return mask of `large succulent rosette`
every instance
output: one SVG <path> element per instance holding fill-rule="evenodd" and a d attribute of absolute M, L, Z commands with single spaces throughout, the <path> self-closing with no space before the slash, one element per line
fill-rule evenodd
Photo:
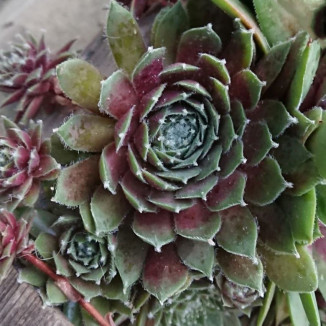
<path fill-rule="evenodd" d="M 108 39 L 119 70 L 103 81 L 97 115 L 78 114 L 71 117 L 56 131 L 66 149 L 85 152 L 88 157 L 63 169 L 58 179 L 54 201 L 69 206 L 79 207 L 86 231 L 98 235 L 116 232 L 117 243 L 113 259 L 126 290 L 141 278 L 143 287 L 162 302 L 188 287 L 194 274 L 211 279 L 217 270 L 238 288 L 246 287 L 250 293 L 262 295 L 264 291 L 263 278 L 265 274 L 284 290 L 303 292 L 312 291 L 316 288 L 316 276 L 313 261 L 303 245 L 313 241 L 314 214 L 309 215 L 309 224 L 300 223 L 304 211 L 298 202 L 315 205 L 311 193 L 305 194 L 317 184 L 298 193 L 301 182 L 295 178 L 296 172 L 303 176 L 299 166 L 312 158 L 300 140 L 314 131 L 312 120 L 298 110 L 308 91 L 316 71 L 319 54 L 318 44 L 310 41 L 307 33 L 300 33 L 291 39 L 276 45 L 257 61 L 253 30 L 246 29 L 238 20 L 228 42 L 223 44 L 211 25 L 189 29 L 187 14 L 180 3 L 161 12 L 154 23 L 152 34 L 153 47 L 146 50 L 136 22 L 127 10 L 112 0 L 108 20 Z M 70 60 L 60 65 L 57 70 L 59 81 L 65 93 L 71 93 L 83 78 L 87 86 L 89 82 L 72 68 L 78 61 Z M 292 148 L 291 157 L 292 166 L 285 161 L 287 148 Z M 309 78 L 302 85 L 302 71 L 309 71 Z M 87 63 L 81 64 L 87 72 L 95 71 Z M 73 91 L 74 102 L 80 101 L 81 95 Z M 91 99 L 91 94 L 83 93 L 83 97 Z"/>
<path fill-rule="evenodd" d="M 31 225 L 30 221 L 26 221 L 25 219 L 21 219 L 17 221 L 14 215 L 7 210 L 1 209 L 0 212 L 0 282 L 4 280 L 8 274 L 9 270 L 12 265 L 17 254 L 19 254 L 24 250 L 28 249 L 28 235 Z"/>
<path fill-rule="evenodd" d="M 46 102 L 50 105 L 57 103 L 62 105 L 66 105 L 70 102 L 63 95 L 58 86 L 55 76 L 55 66 L 72 56 L 70 49 L 74 41 L 72 41 L 63 46 L 57 53 L 50 54 L 43 37 L 37 42 L 32 36 L 23 38 L 13 45 L 11 49 L 0 53 L 0 91 L 11 94 L 2 105 L 2 107 L 16 102 L 20 102 L 16 116 L 16 121 L 22 120 L 26 122 L 35 116 L 41 106 Z"/>
<path fill-rule="evenodd" d="M 42 122 L 32 123 L 28 130 L 23 130 L 16 124 L 2 116 L 1 122 L 3 130 L 0 129 L 0 202 L 1 206 L 6 206 L 12 210 L 22 203 L 26 206 L 32 206 L 38 198 L 40 190 L 40 182 L 46 180 L 54 180 L 58 175 L 60 165 L 50 155 L 50 145 L 49 141 L 42 141 Z"/>

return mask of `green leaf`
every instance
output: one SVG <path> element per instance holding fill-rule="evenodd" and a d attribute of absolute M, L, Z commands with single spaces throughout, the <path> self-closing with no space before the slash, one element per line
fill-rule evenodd
<path fill-rule="evenodd" d="M 61 304 L 67 301 L 68 300 L 67 298 L 57 286 L 54 282 L 53 280 L 49 279 L 48 280 L 46 284 L 46 292 L 49 302 L 54 305 Z"/>
<path fill-rule="evenodd" d="M 167 10 L 159 16 L 157 22 L 154 22 L 155 29 L 152 31 L 156 34 L 153 37 L 153 46 L 156 48 L 165 47 L 167 51 L 166 54 L 166 59 L 167 63 L 173 63 L 176 55 L 177 47 L 181 35 L 188 27 L 188 18 L 187 14 L 180 1 L 178 1 L 174 6 Z"/>
<path fill-rule="evenodd" d="M 264 322 L 269 311 L 272 303 L 273 297 L 274 299 L 275 289 L 276 287 L 274 283 L 269 281 L 267 287 L 265 295 L 264 293 L 264 298 L 263 303 L 259 310 L 257 321 L 257 325 L 255 326 L 263 326 Z"/>
<path fill-rule="evenodd" d="M 326 157 L 326 150 L 325 152 L 326 144 L 326 113 L 324 110 L 322 117 L 322 122 L 319 123 L 319 127 L 317 129 L 308 140 L 307 142 L 307 146 L 310 151 L 314 154 L 314 161 L 317 167 L 320 174 L 323 178 L 326 178 L 326 167 L 325 163 Z"/>
<path fill-rule="evenodd" d="M 68 206 L 77 206 L 85 202 L 90 199 L 96 185 L 100 183 L 99 175 L 98 170 L 98 165 L 99 157 L 96 155 L 89 158 L 74 164 L 66 168 L 62 169 L 58 178 L 55 195 L 53 199 L 56 203 Z"/>
<path fill-rule="evenodd" d="M 109 44 L 115 60 L 118 66 L 126 71 L 130 75 L 138 62 L 146 50 L 143 38 L 142 37 L 137 23 L 131 13 L 116 1 L 112 0 L 110 4 L 109 12 L 107 22 L 107 35 Z"/>
<path fill-rule="evenodd" d="M 287 184 L 282 175 L 281 170 L 276 160 L 270 157 L 266 157 L 258 166 L 246 169 L 248 177 L 245 192 L 245 200 L 255 205 L 259 206 L 263 206 L 268 204 L 274 202 L 277 197 L 284 191 L 287 186 Z"/>
<path fill-rule="evenodd" d="M 300 299 L 300 294 L 298 293 L 292 292 L 288 292 L 287 294 L 286 292 L 287 301 L 289 308 L 291 319 L 293 326 L 309 326 L 309 323 L 307 317 L 305 313 L 304 308 Z"/>
<path fill-rule="evenodd" d="M 217 260 L 225 276 L 234 283 L 249 287 L 256 290 L 262 294 L 263 292 L 263 279 L 264 275 L 263 270 L 263 266 L 260 260 L 257 258 L 253 260 L 249 258 L 237 255 L 230 254 L 222 249 L 218 249 L 217 254 Z"/>
<path fill-rule="evenodd" d="M 326 185 L 317 185 L 316 188 L 317 199 L 317 203 L 316 214 L 319 219 L 324 223 L 322 224 L 326 224 Z"/>
<path fill-rule="evenodd" d="M 215 259 L 214 254 L 214 247 L 207 242 L 192 240 L 179 237 L 176 245 L 178 253 L 184 264 L 193 270 L 197 270 L 201 272 L 209 278 L 212 278 L 213 268 L 214 263 Z"/>
<path fill-rule="evenodd" d="M 105 190 L 102 186 L 99 186 L 95 192 L 91 200 L 91 210 L 93 217 L 95 225 L 95 231 L 96 235 L 109 233 L 118 228 L 122 221 L 126 216 L 130 210 L 130 206 L 126 199 L 120 190 L 116 195 L 112 195 L 109 191 Z"/>
<path fill-rule="evenodd" d="M 21 283 L 21 282 L 25 282 L 37 287 L 41 287 L 45 285 L 47 279 L 47 275 L 42 272 L 35 267 L 33 266 L 27 266 L 20 269 L 19 270 L 18 282 Z"/>
<path fill-rule="evenodd" d="M 320 46 L 317 41 L 309 42 L 303 53 L 300 61 L 296 70 L 287 95 L 287 107 L 290 113 L 297 111 L 307 94 L 315 76 L 316 70 L 317 70 L 320 56 Z"/>
<path fill-rule="evenodd" d="M 136 212 L 134 216 L 132 227 L 135 234 L 148 243 L 155 247 L 157 251 L 160 251 L 162 246 L 175 240 L 175 235 L 172 214 L 166 211 L 160 211 L 159 214 L 155 213 L 140 213 Z"/>
<path fill-rule="evenodd" d="M 318 286 L 317 273 L 314 262 L 307 250 L 302 246 L 297 246 L 298 255 L 278 254 L 261 246 L 260 251 L 265 268 L 266 273 L 270 280 L 274 282 L 278 287 L 286 291 L 305 292 L 311 292 L 316 290 Z"/>
<path fill-rule="evenodd" d="M 98 113 L 98 104 L 100 95 L 102 76 L 98 70 L 92 65 L 80 59 L 75 58 L 66 61 L 58 65 L 56 69 L 60 88 L 61 88 L 65 95 L 80 106 Z"/>
<path fill-rule="evenodd" d="M 229 15 L 234 18 L 239 18 L 244 25 L 248 29 L 254 29 L 254 36 L 257 42 L 261 49 L 264 53 L 268 53 L 269 49 L 269 46 L 263 34 L 256 23 L 255 19 L 244 5 L 238 0 L 212 0 L 215 4 Z"/>
<path fill-rule="evenodd" d="M 57 133 L 60 137 L 61 141 L 70 149 L 77 151 L 94 152 L 99 152 L 108 144 L 114 140 L 114 120 L 94 115 L 78 114 L 73 116 L 69 119 L 58 129 Z"/>
<path fill-rule="evenodd" d="M 35 243 L 35 247 L 36 249 L 43 258 L 48 259 L 52 258 L 53 254 L 53 251 L 57 251 L 58 250 L 57 239 L 55 236 L 47 233 L 42 233 L 36 238 Z"/>
<path fill-rule="evenodd" d="M 225 250 L 231 253 L 246 256 L 253 259 L 255 258 L 256 251 L 257 231 L 257 226 L 254 218 L 251 214 L 249 209 L 244 207 L 236 206 L 219 212 L 222 221 L 222 225 L 219 231 L 216 236 L 216 240 L 219 246 L 220 246 Z"/>
<path fill-rule="evenodd" d="M 120 275 L 123 282 L 124 291 L 135 282 L 138 280 L 140 276 L 143 269 L 143 265 L 147 254 L 148 249 L 148 245 L 141 240 L 130 230 L 126 228 L 121 228 L 118 233 L 117 240 L 117 246 L 115 252 L 115 263 Z"/>
<path fill-rule="evenodd" d="M 289 222 L 293 236 L 294 240 L 301 242 L 311 243 L 313 240 L 314 223 L 315 219 L 316 205 L 316 193 L 314 188 L 308 192 L 301 196 L 287 196 L 285 195 L 281 196 L 280 201 L 281 206 L 286 215 L 286 217 Z"/>
<path fill-rule="evenodd" d="M 320 319 L 317 302 L 316 301 L 316 297 L 314 292 L 310 292 L 312 293 L 301 293 L 300 296 L 306 315 L 309 321 L 309 325 L 312 326 L 320 326 Z"/>
<path fill-rule="evenodd" d="M 153 295 L 162 303 L 168 298 L 184 287 L 188 279 L 188 272 L 187 267 L 182 264 L 172 244 L 168 244 L 162 248 L 162 252 L 158 253 L 153 250 L 150 251 L 145 263 L 142 280 L 143 280 L 143 286 L 147 291 Z"/>
<path fill-rule="evenodd" d="M 277 1 L 273 0 L 253 0 L 259 24 L 264 34 L 268 40 L 270 44 L 274 45 L 280 42 L 288 40 L 292 36 L 298 31 L 298 24 L 295 20 L 293 16 L 288 13 L 282 7 Z"/>

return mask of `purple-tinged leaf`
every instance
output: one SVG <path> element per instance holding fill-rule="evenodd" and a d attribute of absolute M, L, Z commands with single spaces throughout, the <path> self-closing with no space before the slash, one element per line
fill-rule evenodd
<path fill-rule="evenodd" d="M 178 253 L 184 264 L 191 269 L 199 271 L 203 273 L 207 277 L 211 279 L 212 278 L 213 268 L 215 262 L 214 247 L 207 242 L 193 240 L 182 238 L 178 238 L 176 245 Z"/>
<path fill-rule="evenodd" d="M 104 188 L 109 190 L 112 194 L 116 194 L 116 189 L 121 178 L 126 171 L 128 167 L 128 163 L 126 159 L 126 150 L 127 149 L 123 148 L 117 151 L 114 143 L 111 143 L 104 148 L 101 155 L 99 165 L 99 169 L 100 177 L 104 186 Z"/>
<path fill-rule="evenodd" d="M 176 199 L 174 194 L 173 192 L 169 192 L 157 191 L 152 190 L 148 199 L 148 201 L 152 203 L 161 208 L 171 212 L 175 212 L 177 213 L 192 206 L 194 204 L 193 200 L 189 199 Z"/>
<path fill-rule="evenodd" d="M 254 166 L 260 163 L 266 156 L 272 148 L 279 145 L 272 141 L 272 136 L 269 131 L 267 124 L 263 122 L 262 123 L 258 123 L 252 122 L 254 123 L 249 123 L 245 130 L 243 137 L 244 151 L 244 156 L 247 160 L 247 165 Z"/>
<path fill-rule="evenodd" d="M 136 179 L 131 172 L 127 172 L 120 183 L 123 191 L 130 204 L 138 211 L 142 213 L 143 212 L 156 212 L 157 208 L 149 202 L 148 197 L 150 193 L 150 188 L 145 184 Z"/>
<path fill-rule="evenodd" d="M 144 55 L 136 66 L 132 74 L 132 78 L 133 84 L 138 94 L 142 96 L 150 91 L 160 85 L 160 80 L 159 75 L 163 69 L 163 62 L 165 54 L 165 48 L 161 48 L 155 49 L 149 48 L 147 52 Z"/>
<path fill-rule="evenodd" d="M 134 132 L 136 128 L 136 122 L 135 111 L 135 107 L 132 107 L 130 110 L 125 113 L 115 125 L 115 129 L 114 134 L 116 149 L 117 151 L 122 147 L 127 145 L 129 141 L 130 138 Z"/>
<path fill-rule="evenodd" d="M 229 86 L 225 85 L 221 82 L 215 78 L 211 77 L 211 82 L 212 94 L 214 105 L 216 108 L 218 112 L 224 113 L 228 113 L 230 110 Z"/>
<path fill-rule="evenodd" d="M 260 80 L 252 71 L 248 70 L 243 70 L 233 75 L 230 90 L 230 92 L 233 98 L 238 99 L 242 103 L 243 107 L 247 110 L 255 108 L 260 98 L 261 91 L 265 83 Z"/>
<path fill-rule="evenodd" d="M 189 92 L 191 92 L 195 95 L 199 95 L 209 98 L 207 99 L 211 99 L 211 96 L 209 92 L 199 83 L 195 81 L 191 80 L 180 80 L 182 81 L 175 82 L 174 85 L 184 89 Z"/>
<path fill-rule="evenodd" d="M 199 65 L 205 73 L 205 74 L 218 80 L 222 83 L 226 85 L 230 84 L 231 81 L 229 73 L 226 67 L 226 61 L 222 59 L 219 59 L 212 55 L 205 53 L 203 53 L 199 55 L 198 67 Z"/>
<path fill-rule="evenodd" d="M 242 173 L 237 171 L 228 177 L 224 179 L 220 179 L 218 183 L 207 196 L 207 207 L 212 211 L 219 211 L 234 206 L 239 205 L 243 205 L 244 203 L 243 197 L 246 184 L 246 176 Z"/>
<path fill-rule="evenodd" d="M 149 130 L 148 126 L 146 122 L 142 122 L 138 127 L 134 135 L 134 143 L 137 150 L 139 154 L 144 161 L 147 161 L 148 152 L 150 148 L 149 137 Z"/>
<path fill-rule="evenodd" d="M 221 157 L 222 151 L 222 146 L 218 144 L 217 145 L 213 145 L 203 160 L 200 164 L 201 171 L 199 175 L 196 178 L 196 180 L 202 180 L 206 178 L 215 172 L 220 171 L 219 162 Z"/>
<path fill-rule="evenodd" d="M 239 165 L 245 162 L 245 159 L 243 153 L 243 141 L 239 140 L 234 142 L 233 143 L 229 151 L 223 154 L 220 160 L 220 167 L 221 171 L 217 174 L 223 178 L 225 178 L 231 175 L 236 169 Z"/>
<path fill-rule="evenodd" d="M 218 249 L 217 254 L 217 260 L 222 270 L 224 275 L 230 280 L 235 283 L 241 285 L 257 290 L 262 296 L 263 293 L 263 279 L 264 275 L 262 262 L 256 257 L 254 260 L 250 258 L 232 254 L 227 252 L 222 249 Z"/>
<path fill-rule="evenodd" d="M 247 178 L 247 182 L 245 192 L 245 200 L 255 205 L 264 206 L 271 203 L 275 201 L 278 196 L 288 187 L 291 186 L 285 180 L 282 175 L 280 167 L 277 162 L 277 161 L 270 157 L 266 157 L 258 166 L 246 168 Z"/>
<path fill-rule="evenodd" d="M 95 225 L 95 233 L 98 235 L 103 235 L 116 230 L 121 223 L 123 219 L 127 216 L 131 208 L 124 196 L 122 192 L 120 191 L 113 195 L 103 188 L 100 185 L 95 192 L 91 200 L 91 210 Z"/>
<path fill-rule="evenodd" d="M 245 256 L 254 260 L 256 255 L 257 230 L 257 226 L 254 218 L 248 208 L 239 206 L 234 207 L 218 212 L 221 218 L 222 224 L 220 229 L 215 238 L 218 245 L 228 252 L 231 253 L 242 256 Z"/>
<path fill-rule="evenodd" d="M 174 191 L 180 189 L 180 186 L 171 182 L 167 181 L 153 173 L 144 169 L 143 171 L 142 169 L 142 174 L 146 182 L 147 183 L 152 187 L 159 190 L 166 191 Z"/>
<path fill-rule="evenodd" d="M 143 285 L 146 290 L 153 295 L 162 303 L 168 298 L 174 294 L 185 285 L 188 275 L 187 267 L 182 264 L 173 245 L 170 244 L 163 247 L 161 253 L 158 253 L 153 250 L 150 251 L 145 263 L 142 280 L 143 280 Z"/>
<path fill-rule="evenodd" d="M 122 70 L 118 70 L 112 74 L 109 78 L 101 82 L 101 92 L 99 104 L 100 111 L 107 114 L 116 119 L 119 119 L 135 105 L 136 105 L 138 101 L 137 96 L 134 89 L 132 84 L 128 78 Z"/>
<path fill-rule="evenodd" d="M 89 200 L 95 188 L 98 184 L 100 182 L 98 170 L 98 165 L 99 157 L 95 155 L 91 157 L 70 166 L 61 170 L 60 174 L 58 178 L 55 195 L 53 200 L 57 203 L 68 206 L 77 206 Z"/>
<path fill-rule="evenodd" d="M 174 215 L 175 226 L 177 234 L 178 234 L 186 238 L 197 240 L 207 241 L 211 240 L 220 228 L 221 220 L 218 214 L 210 211 L 206 208 L 205 204 L 201 201 L 197 201 L 193 206 Z"/>
<path fill-rule="evenodd" d="M 162 82 L 167 82 L 171 83 L 186 79 L 193 79 L 193 77 L 197 75 L 200 71 L 199 67 L 183 63 L 174 63 L 164 68 L 162 72 L 160 73 L 160 77 Z"/>
<path fill-rule="evenodd" d="M 93 152 L 101 152 L 102 148 L 113 140 L 114 130 L 114 120 L 94 115 L 82 114 L 73 115 L 69 120 L 68 120 L 58 129 L 57 133 L 64 144 L 66 146 L 70 149 L 78 151 Z"/>
<path fill-rule="evenodd" d="M 141 238 L 144 241 L 154 246 L 156 251 L 160 252 L 162 246 L 174 241 L 176 236 L 175 237 L 174 229 L 172 213 L 162 210 L 155 213 L 139 213 L 137 212 L 134 214 L 132 227 L 135 234 Z"/>
<path fill-rule="evenodd" d="M 178 48 L 177 53 L 176 61 L 179 62 L 196 65 L 198 61 L 200 54 L 204 53 L 217 57 L 221 49 L 221 41 L 218 35 L 213 30 L 211 25 L 207 25 L 209 26 L 199 28 L 195 28 L 188 30 L 181 35 L 181 37 Z"/>

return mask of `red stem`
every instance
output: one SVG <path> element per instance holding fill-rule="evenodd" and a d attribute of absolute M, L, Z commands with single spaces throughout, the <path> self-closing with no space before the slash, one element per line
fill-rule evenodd
<path fill-rule="evenodd" d="M 22 252 L 20 257 L 26 260 L 32 264 L 44 273 L 54 280 L 55 283 L 60 289 L 67 297 L 70 301 L 78 302 L 91 316 L 98 322 L 100 326 L 116 326 L 112 321 L 111 322 L 107 320 L 97 311 L 95 307 L 85 300 L 83 296 L 74 288 L 73 288 L 68 279 L 62 276 L 57 275 L 48 265 L 41 260 L 36 257 L 32 254 L 28 252 Z"/>

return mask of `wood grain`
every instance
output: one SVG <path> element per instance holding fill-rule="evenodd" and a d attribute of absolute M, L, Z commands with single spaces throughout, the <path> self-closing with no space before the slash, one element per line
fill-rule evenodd
<path fill-rule="evenodd" d="M 43 308 L 42 302 L 35 288 L 25 283 L 21 284 L 17 283 L 17 272 L 13 267 L 8 277 L 0 286 L 0 326 L 72 326 L 72 325 L 58 309 L 47 307 Z M 103 31 L 100 31 L 97 36 L 84 51 L 81 57 L 96 66 L 104 76 L 108 76 L 117 69 L 113 59 L 112 53 L 110 52 L 107 40 Z M 52 112 L 45 120 L 46 115 L 43 111 L 37 119 L 44 119 L 44 129 L 50 131 L 63 120 L 65 113 L 61 112 L 58 114 Z M 142 34 L 145 40 L 149 40 L 151 26 L 155 12 L 141 20 L 140 25 Z M 71 113 L 67 111 L 66 115 Z M 51 126 L 48 124 L 51 120 Z"/>

